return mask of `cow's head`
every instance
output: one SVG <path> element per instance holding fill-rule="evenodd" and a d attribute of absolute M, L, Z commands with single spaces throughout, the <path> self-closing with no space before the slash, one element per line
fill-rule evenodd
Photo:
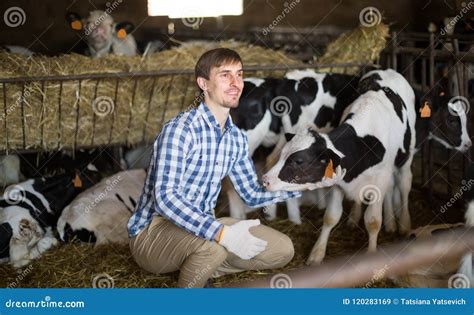
<path fill-rule="evenodd" d="M 267 190 L 272 191 L 282 190 L 297 191 L 319 188 L 329 170 L 331 174 L 335 168 L 340 165 L 342 154 L 335 149 L 328 137 L 320 134 L 313 130 L 308 129 L 300 134 L 286 134 L 287 143 L 283 148 L 279 160 L 269 172 L 263 176 L 263 183 Z"/>
<path fill-rule="evenodd" d="M 420 102 L 421 108 L 428 105 L 431 109 L 430 128 L 430 137 L 445 146 L 446 148 L 453 149 L 463 152 L 469 149 L 472 144 L 467 129 L 467 118 L 466 113 L 468 106 L 464 99 L 459 97 L 453 97 L 447 94 L 444 90 L 438 87 L 431 91 L 428 95 L 422 97 Z M 416 114 L 420 115 L 420 112 Z"/>
<path fill-rule="evenodd" d="M 82 18 L 78 13 L 70 12 L 66 14 L 66 20 L 72 29 L 78 31 L 83 31 L 88 44 L 92 45 L 97 48 L 106 46 L 111 43 L 114 36 L 118 38 L 123 39 L 134 30 L 133 24 L 126 22 L 115 23 L 112 17 L 105 11 L 96 10 L 91 12 L 87 18 Z"/>
<path fill-rule="evenodd" d="M 80 193 L 98 183 L 101 179 L 101 175 L 97 169 L 93 164 L 90 163 L 84 166 L 80 166 L 73 170 L 68 170 L 66 174 L 50 177 L 43 178 L 38 184 L 38 190 L 45 195 L 46 199 L 50 201 L 50 207 L 57 215 Z"/>

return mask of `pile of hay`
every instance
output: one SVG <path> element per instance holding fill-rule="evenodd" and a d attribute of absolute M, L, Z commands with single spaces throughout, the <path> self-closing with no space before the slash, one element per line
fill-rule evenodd
<path fill-rule="evenodd" d="M 157 275 L 142 270 L 134 261 L 127 245 L 106 245 L 95 247 L 83 244 L 68 244 L 59 246 L 47 252 L 39 259 L 17 273 L 12 267 L 6 264 L 0 264 L 0 287 L 58 287 L 62 288 L 93 287 L 94 279 L 106 279 L 101 282 L 105 286 L 112 283 L 108 276 L 112 277 L 114 287 L 121 288 L 144 287 L 176 287 L 177 273 Z M 269 275 L 284 272 L 303 267 L 306 259 L 319 234 L 323 219 L 323 211 L 304 207 L 302 211 L 302 225 L 297 226 L 287 220 L 281 219 L 267 223 L 260 213 L 252 213 L 250 218 L 260 218 L 262 223 L 270 226 L 286 234 L 292 239 L 295 249 L 295 255 L 292 261 L 285 267 L 277 270 L 248 271 L 215 279 L 215 286 L 221 287 L 245 280 L 250 280 Z M 358 228 L 352 229 L 346 228 L 347 212 L 345 212 L 339 224 L 332 230 L 327 249 L 327 260 L 336 257 L 366 253 L 368 237 L 362 222 Z M 430 224 L 440 223 L 445 220 L 440 217 L 434 217 L 436 212 L 439 216 L 438 205 L 444 204 L 446 200 L 435 200 L 435 206 L 430 206 L 423 192 L 413 189 L 410 195 L 410 202 L 414 227 Z M 379 238 L 379 245 L 395 242 L 401 238 L 395 234 L 391 234 L 381 231 Z M 390 280 L 384 279 L 371 283 L 371 287 L 393 287 L 397 286 Z M 224 200 L 220 200 L 216 208 L 222 210 L 216 215 L 221 216 L 228 215 Z M 284 217 L 286 213 L 284 207 L 279 209 L 279 216 Z M 349 203 L 343 208 L 350 209 Z"/>
<path fill-rule="evenodd" d="M 324 55 L 317 60 L 318 63 L 325 64 L 359 63 L 363 64 L 375 62 L 378 59 L 381 52 L 386 46 L 389 33 L 389 26 L 381 22 L 375 26 L 367 27 L 361 25 L 352 31 L 342 34 L 333 42 L 329 44 Z M 350 74 L 357 74 L 360 70 L 358 67 L 343 69 L 344 68 L 322 69 L 320 71 L 343 72 Z"/>
<path fill-rule="evenodd" d="M 144 57 L 109 56 L 97 59 L 75 54 L 65 55 L 57 57 L 37 56 L 31 57 L 5 53 L 0 53 L 0 78 L 43 77 L 105 73 L 110 74 L 108 78 L 60 81 L 32 82 L 23 85 L 22 82 L 0 85 L 1 105 L 0 150 L 25 149 L 39 149 L 50 150 L 119 143 L 128 145 L 152 141 L 164 123 L 181 111 L 200 102 L 192 71 L 199 56 L 206 50 L 217 47 L 230 47 L 241 53 L 245 66 L 262 65 L 282 66 L 299 63 L 280 52 L 241 42 L 226 41 L 210 43 L 202 42 L 185 45 Z M 141 71 L 155 71 L 164 69 L 178 70 L 178 74 L 155 77 L 117 77 L 115 73 L 124 72 L 132 74 Z M 283 75 L 283 71 L 267 71 L 251 74 L 279 76 Z M 7 100 L 3 105 L 3 94 Z"/>

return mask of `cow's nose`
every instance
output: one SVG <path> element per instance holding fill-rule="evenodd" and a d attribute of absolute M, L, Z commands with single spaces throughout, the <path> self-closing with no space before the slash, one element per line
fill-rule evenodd
<path fill-rule="evenodd" d="M 268 187 L 269 185 L 269 177 L 267 175 L 263 175 L 262 178 L 262 182 L 264 187 Z"/>

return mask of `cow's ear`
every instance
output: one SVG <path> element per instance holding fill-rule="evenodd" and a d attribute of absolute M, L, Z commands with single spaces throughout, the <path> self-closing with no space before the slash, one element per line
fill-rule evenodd
<path fill-rule="evenodd" d="M 81 21 L 82 20 L 81 16 L 77 13 L 73 12 L 68 12 L 65 17 L 66 20 L 71 29 L 76 30 L 81 30 L 83 29 L 83 25 Z"/>
<path fill-rule="evenodd" d="M 291 139 L 296 135 L 293 133 L 285 133 L 285 138 L 287 142 L 291 141 Z"/>
<path fill-rule="evenodd" d="M 115 28 L 116 36 L 121 39 L 125 39 L 127 35 L 132 34 L 130 33 L 134 30 L 134 26 L 132 23 L 128 22 L 120 22 L 115 25 Z"/>

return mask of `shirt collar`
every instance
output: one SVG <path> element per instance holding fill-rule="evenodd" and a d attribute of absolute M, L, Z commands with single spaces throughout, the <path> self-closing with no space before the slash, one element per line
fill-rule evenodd
<path fill-rule="evenodd" d="M 211 127 L 219 128 L 220 130 L 220 125 L 208 107 L 204 102 L 201 102 L 199 106 L 198 107 L 198 111 L 203 115 L 204 119 L 208 124 Z M 226 121 L 224 128 L 224 132 L 231 129 L 234 125 L 231 116 L 229 115 Z"/>

